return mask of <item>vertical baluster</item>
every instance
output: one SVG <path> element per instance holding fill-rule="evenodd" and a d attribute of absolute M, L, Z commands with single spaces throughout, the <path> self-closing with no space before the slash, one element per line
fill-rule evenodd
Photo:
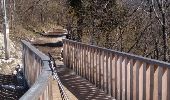
<path fill-rule="evenodd" d="M 25 76 L 25 77 L 28 81 L 28 71 L 27 68 L 28 70 L 27 65 L 28 67 L 27 62 L 30 60 L 27 60 L 28 56 L 27 50 L 25 45 L 25 59 L 24 60 L 25 64 L 24 68 L 25 74 L 24 72 Z"/>
<path fill-rule="evenodd" d="M 75 44 L 75 52 L 76 50 L 75 54 L 76 60 L 75 58 L 76 63 L 75 61 L 76 67 L 75 65 L 76 69 L 76 74 L 78 74 L 78 51 L 77 44 Z"/>
<path fill-rule="evenodd" d="M 153 67 L 155 66 L 151 65 L 149 65 L 147 66 L 146 77 L 146 81 L 147 79 L 146 84 L 146 100 L 153 100 L 153 83 L 154 79 L 153 81 L 154 77 L 153 76 L 154 72 L 154 68 Z"/>
<path fill-rule="evenodd" d="M 126 95 L 127 91 L 126 93 L 127 89 L 126 91 L 127 86 L 126 88 L 127 80 L 127 60 L 126 56 L 123 60 L 122 65 L 122 100 L 126 100 L 126 97 L 127 93 Z"/>
<path fill-rule="evenodd" d="M 79 75 L 79 51 L 78 44 L 76 44 L 76 50 L 77 48 L 76 52 L 77 58 L 77 64 L 76 62 L 77 68 L 77 75 Z"/>
<path fill-rule="evenodd" d="M 63 59 L 65 65 L 66 63 L 66 44 L 64 39 L 63 41 L 64 46 L 63 49 Z"/>
<path fill-rule="evenodd" d="M 102 82 L 102 88 L 104 92 L 104 70 L 105 66 L 104 68 L 105 62 L 105 55 L 104 51 L 100 51 L 102 52 L 102 57 L 101 64 L 102 62 L 101 69 L 102 79 L 101 77 L 102 81 L 101 79 Z"/>
<path fill-rule="evenodd" d="M 43 92 L 43 96 L 44 94 L 43 99 L 45 100 L 46 98 L 46 88 Z"/>
<path fill-rule="evenodd" d="M 48 86 L 46 86 L 46 88 L 44 92 L 45 96 L 44 99 L 47 100 L 48 100 L 48 94 L 47 96 L 48 90 L 47 92 Z"/>
<path fill-rule="evenodd" d="M 67 48 L 68 46 L 67 51 L 67 59 L 68 57 L 67 62 L 67 67 L 69 67 L 69 43 L 67 41 Z"/>
<path fill-rule="evenodd" d="M 68 57 L 69 61 L 69 65 L 68 63 L 69 68 L 71 68 L 71 43 L 69 41 L 69 59 Z"/>
<path fill-rule="evenodd" d="M 88 47 L 84 46 L 85 51 L 84 52 L 84 67 L 85 71 L 84 69 L 85 73 L 85 77 L 87 80 L 87 69 L 86 71 L 87 67 L 87 48 Z"/>
<path fill-rule="evenodd" d="M 85 71 L 86 73 L 85 72 L 86 78 L 87 80 L 88 78 L 88 49 L 86 45 L 85 47 L 86 51 L 85 52 Z"/>
<path fill-rule="evenodd" d="M 108 95 L 109 91 L 108 86 L 109 82 L 108 81 L 109 77 L 109 73 L 108 69 L 109 63 L 108 64 L 109 58 L 108 52 L 104 52 L 106 53 L 106 57 L 105 62 L 106 60 L 106 64 L 105 68 L 106 66 L 105 70 L 106 68 L 105 74 L 106 72 L 105 77 L 105 89 L 107 90 L 105 90 Z"/>
<path fill-rule="evenodd" d="M 88 47 L 85 48 L 87 48 L 86 51 L 87 49 L 86 56 L 87 56 L 86 59 L 87 63 L 86 61 L 86 69 L 87 75 L 87 79 L 89 79 L 89 74 L 88 76 L 89 70 L 88 72 L 89 68 L 89 63 L 88 58 L 89 60 L 89 54 Z"/>
<path fill-rule="evenodd" d="M 89 66 L 88 70 L 89 74 L 88 73 L 89 77 L 89 81 L 91 82 L 91 69 L 92 71 L 91 66 L 91 55 L 92 57 L 91 52 L 91 48 L 89 47 L 88 46 L 89 50 L 88 48 L 89 52 L 89 55 L 88 59 L 89 63 L 88 68 Z"/>
<path fill-rule="evenodd" d="M 79 43 L 79 50 L 80 54 L 79 57 L 79 61 L 80 71 L 80 75 L 82 75 L 82 71 L 81 58 L 82 54 L 81 45 Z"/>
<path fill-rule="evenodd" d="M 163 73 L 162 67 L 157 66 L 153 67 L 155 68 L 154 77 L 154 95 L 153 100 L 161 100 L 162 96 L 162 71 Z"/>
<path fill-rule="evenodd" d="M 93 48 L 89 47 L 89 79 L 92 84 L 92 66 L 93 68 L 92 64 L 93 60 L 92 62 L 92 49 Z"/>
<path fill-rule="evenodd" d="M 28 72 L 29 72 L 28 77 L 30 85 L 31 87 L 33 82 L 32 81 L 33 74 L 32 73 L 32 69 L 35 67 L 31 65 L 30 67 L 30 64 L 34 64 L 34 61 L 32 55 L 33 57 L 32 51 L 31 53 L 29 49 L 29 55 L 30 53 L 29 59 L 30 63 L 29 61 Z"/>
<path fill-rule="evenodd" d="M 122 57 L 120 56 L 118 57 L 117 66 L 117 100 L 121 100 L 122 98 L 121 94 L 122 92 L 122 83 L 121 85 L 122 81 Z"/>
<path fill-rule="evenodd" d="M 170 94 L 169 96 L 170 92 L 170 69 L 168 68 L 164 68 L 164 72 L 162 78 L 162 100 L 170 100 Z"/>
<path fill-rule="evenodd" d="M 39 100 L 43 100 L 43 95 L 40 95 Z"/>
<path fill-rule="evenodd" d="M 90 60 L 90 49 L 91 48 L 87 47 L 88 53 L 88 61 L 87 59 L 88 63 L 88 68 L 87 66 L 88 70 L 87 68 L 88 75 L 88 79 L 90 82 L 90 63 L 91 65 Z"/>
<path fill-rule="evenodd" d="M 72 53 L 71 51 L 72 57 L 71 56 L 72 61 L 72 69 L 74 72 L 74 44 L 72 42 Z"/>
<path fill-rule="evenodd" d="M 97 70 L 99 70 L 98 65 L 99 60 L 98 55 L 98 49 L 95 50 L 95 55 L 96 59 L 95 57 L 96 61 L 96 64 L 95 62 L 96 66 L 95 68 L 96 68 L 95 72 L 96 71 L 95 75 L 96 73 L 96 84 L 95 82 L 97 88 L 98 86 L 98 78 L 99 80 L 98 75 L 99 71 Z"/>
<path fill-rule="evenodd" d="M 82 72 L 82 76 L 85 77 L 83 76 L 84 74 L 84 50 L 83 45 L 81 45 L 81 49 L 82 51 L 81 56 L 82 54 L 81 59 Z"/>
<path fill-rule="evenodd" d="M 76 50 L 74 42 L 72 45 L 73 47 L 73 69 L 75 73 L 76 71 Z"/>
<path fill-rule="evenodd" d="M 50 100 L 49 97 L 49 83 L 48 83 L 47 87 L 46 91 L 47 89 L 47 94 L 46 92 L 47 95 L 46 100 Z"/>
<path fill-rule="evenodd" d="M 80 74 L 80 64 L 79 66 L 80 60 L 80 53 L 79 44 L 77 44 L 77 70 L 78 68 L 77 72 L 79 76 Z"/>
<path fill-rule="evenodd" d="M 72 70 L 74 70 L 74 44 L 72 42 L 72 53 L 71 51 L 72 57 L 71 56 L 72 61 Z"/>
<path fill-rule="evenodd" d="M 75 44 L 73 44 L 74 50 L 73 54 L 74 52 L 73 56 L 74 54 L 74 59 L 73 57 L 74 61 L 74 65 L 73 63 L 74 67 L 74 72 L 76 72 L 76 49 Z"/>
<path fill-rule="evenodd" d="M 67 41 L 67 65 L 65 66 L 69 67 L 69 43 Z"/>
<path fill-rule="evenodd" d="M 90 79 L 91 81 L 89 82 L 93 83 L 93 49 L 94 48 L 90 47 L 90 56 L 91 54 L 90 59 Z"/>
<path fill-rule="evenodd" d="M 89 47 L 90 51 L 89 49 L 90 53 L 90 60 L 89 58 L 90 62 L 90 67 L 89 65 L 90 71 L 89 69 L 90 73 L 90 82 L 92 82 L 92 68 L 93 70 L 92 61 L 93 63 L 92 58 L 92 49 L 93 48 Z"/>
<path fill-rule="evenodd" d="M 83 48 L 81 44 L 80 46 L 80 52 L 81 50 L 80 60 L 81 72 L 81 76 L 83 76 L 83 62 L 82 64 L 83 60 Z"/>
<path fill-rule="evenodd" d="M 102 53 L 100 49 L 99 52 L 99 87 L 101 90 L 102 86 L 101 88 L 102 83 L 101 85 L 102 81 L 102 72 L 101 74 L 102 68 L 101 69 L 102 65 Z"/>
<path fill-rule="evenodd" d="M 68 41 L 67 45 L 68 43 L 68 50 L 67 48 L 68 52 L 67 54 L 68 54 L 67 58 L 68 57 L 67 61 L 68 59 L 67 63 L 67 67 L 70 68 L 70 43 Z"/>
<path fill-rule="evenodd" d="M 79 58 L 80 54 L 79 51 L 79 47 L 77 43 L 76 42 L 77 54 L 76 52 L 77 58 L 77 75 L 80 75 L 79 70 L 79 66 L 80 68 L 79 63 Z"/>
<path fill-rule="evenodd" d="M 93 84 L 95 84 L 95 72 L 96 74 L 95 69 L 95 61 L 96 63 L 95 54 L 95 48 L 92 48 L 93 53 L 92 54 L 92 60 L 93 58 L 92 62 L 93 60 L 92 65 L 93 69 L 92 72 L 93 70 L 92 74 L 93 80 Z"/>
<path fill-rule="evenodd" d="M 83 50 L 82 45 L 80 45 L 81 53 L 81 61 L 80 59 L 81 63 L 80 62 L 81 69 L 81 76 L 83 76 Z"/>
<path fill-rule="evenodd" d="M 108 74 L 107 72 L 108 76 L 108 82 L 107 87 L 108 85 L 108 94 L 111 95 L 111 63 L 110 65 L 111 61 L 111 54 L 112 53 L 108 52 Z"/>
<path fill-rule="evenodd" d="M 83 68 L 83 77 L 85 77 L 85 49 L 84 45 L 82 46 L 83 52 L 82 62 Z"/>
<path fill-rule="evenodd" d="M 112 96 L 115 98 L 117 98 L 116 93 L 117 95 L 117 87 L 116 89 L 117 85 L 117 58 L 118 60 L 117 55 L 114 55 L 113 59 L 112 60 L 112 76 L 111 74 L 112 78 L 111 80 L 112 82 Z M 112 55 L 113 57 L 113 54 Z"/>
<path fill-rule="evenodd" d="M 127 67 L 127 100 L 133 100 L 133 60 L 131 59 L 129 59 Z"/>
<path fill-rule="evenodd" d="M 138 60 L 136 61 L 135 62 L 133 69 L 133 100 L 138 100 L 139 98 L 139 68 L 141 65 L 139 61 Z"/>
<path fill-rule="evenodd" d="M 103 82 L 104 92 L 108 93 L 107 92 L 106 81 L 107 76 L 106 71 L 106 58 L 107 60 L 106 56 L 107 54 L 106 53 L 108 52 L 104 51 L 103 50 L 104 54 L 104 58 L 103 63 L 104 63 L 103 70 Z"/>
<path fill-rule="evenodd" d="M 72 56 L 73 47 L 71 42 L 70 45 L 70 68 L 73 69 L 73 62 L 72 58 L 73 54 Z"/>
<path fill-rule="evenodd" d="M 66 58 L 65 61 L 66 59 L 66 67 L 69 67 L 67 66 L 68 64 L 68 46 L 67 42 L 65 42 L 66 46 L 66 50 L 65 54 Z"/>
<path fill-rule="evenodd" d="M 69 67 L 69 63 L 70 53 L 69 48 L 70 50 L 70 44 L 71 43 L 67 42 L 67 48 L 68 46 L 67 53 L 67 67 Z"/>
<path fill-rule="evenodd" d="M 53 96 L 53 95 L 52 92 L 53 94 L 52 87 L 52 79 L 51 77 L 49 84 L 49 100 L 52 100 Z"/>
<path fill-rule="evenodd" d="M 76 74 L 77 72 L 77 54 L 75 53 L 77 53 L 76 49 L 77 51 L 76 44 L 74 44 L 74 64 Z"/>
<path fill-rule="evenodd" d="M 91 61 L 91 83 L 95 84 L 94 83 L 94 82 L 93 79 L 94 81 L 93 72 L 94 66 L 93 65 L 94 59 L 93 58 L 94 54 L 92 46 L 91 49 L 91 59 L 90 57 Z"/>
<path fill-rule="evenodd" d="M 146 93 L 145 95 L 146 87 L 146 64 L 144 61 L 140 67 L 139 72 L 139 100 L 146 100 Z"/>
<path fill-rule="evenodd" d="M 110 59 L 110 68 L 109 66 L 110 70 L 109 68 L 110 73 L 109 84 L 109 93 L 112 97 L 113 95 L 113 90 L 112 77 L 113 79 L 112 73 L 115 73 L 112 71 L 113 67 L 112 65 L 113 61 L 112 63 L 113 57 L 113 56 L 111 52 L 109 53 Z"/>
<path fill-rule="evenodd" d="M 80 44 L 78 44 L 79 53 L 78 51 L 79 59 L 79 75 L 81 75 L 81 66 L 82 68 L 81 63 L 81 51 Z"/>
<path fill-rule="evenodd" d="M 88 47 L 86 45 L 86 71 L 87 81 L 89 79 L 88 75 L 89 71 L 88 73 L 89 68 L 89 64 L 88 59 L 89 56 L 88 51 Z"/>
<path fill-rule="evenodd" d="M 75 53 L 74 44 L 72 42 L 72 50 L 73 48 L 72 53 L 72 61 L 73 65 L 72 63 L 73 68 L 72 68 L 75 72 L 75 58 L 74 51 Z"/>

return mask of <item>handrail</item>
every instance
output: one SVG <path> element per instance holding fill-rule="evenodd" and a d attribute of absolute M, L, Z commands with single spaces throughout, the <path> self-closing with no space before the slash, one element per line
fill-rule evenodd
<path fill-rule="evenodd" d="M 52 76 L 49 65 L 50 58 L 41 52 L 39 51 L 28 42 L 24 40 L 22 40 L 23 52 L 23 58 L 24 70 L 24 74 L 28 83 L 28 84 L 30 88 L 20 99 L 21 100 L 36 100 L 40 99 L 41 100 L 52 100 L 52 86 L 51 79 L 52 81 Z"/>
<path fill-rule="evenodd" d="M 24 46 L 25 45 L 26 46 L 40 58 L 41 60 L 46 61 L 47 61 L 51 59 L 43 53 L 41 52 L 33 46 L 28 42 L 24 40 L 21 40 L 22 45 Z M 46 66 L 45 65 L 45 67 L 46 67 Z"/>
<path fill-rule="evenodd" d="M 31 88 L 18 100 L 37 100 L 41 97 L 43 93 L 46 89 L 49 84 L 49 81 L 51 81 L 50 76 L 51 78 L 51 72 L 46 71 L 42 73 Z M 50 98 L 49 100 L 51 100 Z"/>
<path fill-rule="evenodd" d="M 127 53 L 117 51 L 103 48 L 92 45 L 88 45 L 83 43 L 77 42 L 71 40 L 63 39 L 64 47 L 63 51 L 64 63 L 66 66 L 72 69 L 79 75 L 85 78 L 98 87 L 118 100 L 126 100 L 124 99 L 130 100 L 134 99 L 135 100 L 170 100 L 170 95 L 169 97 L 170 90 L 169 86 L 170 82 L 170 63 L 165 62 L 152 59 L 139 56 Z"/>
<path fill-rule="evenodd" d="M 93 45 L 87 44 L 80 42 L 75 41 L 67 39 L 63 39 L 64 43 L 65 42 L 75 43 L 83 46 L 87 46 L 91 48 L 98 49 L 108 52 L 111 52 L 116 54 L 120 56 L 125 56 L 131 59 L 131 58 L 134 59 L 139 60 L 143 60 L 145 62 L 153 64 L 157 64 L 159 67 L 159 65 L 162 66 L 168 66 L 170 69 L 170 63 L 157 60 L 144 57 L 132 54 L 118 51 L 114 50 L 101 47 L 100 47 Z"/>

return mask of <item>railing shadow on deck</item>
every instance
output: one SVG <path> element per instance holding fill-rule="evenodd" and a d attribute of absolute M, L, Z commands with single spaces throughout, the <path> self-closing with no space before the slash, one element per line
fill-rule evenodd
<path fill-rule="evenodd" d="M 71 40 L 63 39 L 64 47 L 63 51 L 64 63 L 67 67 L 71 69 L 77 74 L 85 78 L 95 85 L 97 88 L 102 89 L 105 93 L 109 94 L 117 100 L 170 100 L 170 63 L 168 63 L 161 61 L 151 59 L 122 52 L 107 49 L 95 46 L 77 42 Z M 71 76 L 67 76 L 68 78 Z"/>
<path fill-rule="evenodd" d="M 64 86 L 79 100 L 112 100 L 114 99 L 110 97 L 112 96 L 107 95 L 102 91 L 96 88 L 93 84 L 89 83 L 89 81 L 77 75 L 71 70 L 67 68 L 62 66 L 62 67 L 59 66 L 58 68 L 57 66 L 58 74 Z"/>

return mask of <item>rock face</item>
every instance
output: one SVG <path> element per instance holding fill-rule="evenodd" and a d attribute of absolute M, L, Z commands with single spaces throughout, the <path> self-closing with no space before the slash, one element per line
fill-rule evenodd
<path fill-rule="evenodd" d="M 68 34 L 66 29 L 53 29 L 55 28 L 51 29 L 50 30 L 46 32 L 41 33 L 40 32 L 41 36 L 40 38 L 35 38 L 37 39 L 32 41 L 34 45 L 35 44 L 41 44 L 50 43 L 54 43 L 61 42 L 63 38 L 64 40 Z"/>
<path fill-rule="evenodd" d="M 18 46 L 16 46 L 16 44 L 14 42 L 10 40 L 10 58 L 9 60 L 5 60 L 4 57 L 5 57 L 4 46 L 4 37 L 2 33 L 0 33 L 0 74 L 12 74 L 13 71 L 18 64 L 21 64 L 21 59 L 22 55 L 21 51 L 20 51 Z"/>
<path fill-rule="evenodd" d="M 54 54 L 53 55 L 56 60 L 57 59 L 62 60 L 62 56 L 61 54 L 63 50 L 63 44 L 62 39 L 65 39 L 67 35 L 67 30 L 65 29 L 53 29 L 55 28 L 51 29 L 48 31 L 41 34 L 42 36 L 38 38 L 37 39 L 32 41 L 33 45 L 35 46 L 44 53 L 48 55 L 48 53 Z"/>

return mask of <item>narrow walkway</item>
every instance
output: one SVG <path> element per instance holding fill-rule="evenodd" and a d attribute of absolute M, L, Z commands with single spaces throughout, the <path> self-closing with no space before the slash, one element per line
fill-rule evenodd
<path fill-rule="evenodd" d="M 114 100 L 114 99 L 107 95 L 102 91 L 96 88 L 95 86 L 85 79 L 77 75 L 71 70 L 65 67 L 64 68 L 63 62 L 59 61 L 61 48 L 59 47 L 55 47 L 40 45 L 36 45 L 37 48 L 41 51 L 46 54 L 48 54 L 49 51 L 55 59 L 56 61 L 58 74 L 62 83 L 64 86 L 66 92 L 69 98 L 69 100 Z M 58 86 L 56 82 L 54 80 L 52 85 L 53 91 L 53 100 L 62 100 L 60 94 Z M 38 44 L 42 44 L 44 43 L 40 43 Z"/>
<path fill-rule="evenodd" d="M 53 80 L 52 85 L 53 96 L 53 100 L 62 100 L 61 95 L 59 89 L 59 88 L 55 80 Z M 64 89 L 68 96 L 70 100 L 78 100 L 65 86 Z"/>
<path fill-rule="evenodd" d="M 71 70 L 67 68 L 62 65 L 58 65 L 57 69 L 58 73 L 59 76 L 62 83 L 78 100 L 114 100 L 114 99 L 107 95 L 102 91 L 96 88 L 95 86 L 85 79 L 77 75 Z M 70 99 L 71 100 L 76 100 L 74 99 L 73 99 L 69 97 Z"/>
<path fill-rule="evenodd" d="M 53 80 L 52 83 L 53 99 L 54 100 L 62 100 L 59 88 L 56 80 Z M 79 100 L 74 96 L 76 95 L 72 94 L 64 85 L 64 89 L 67 95 L 70 100 Z M 61 63 L 61 62 L 60 61 L 60 63 Z M 59 64 L 59 63 L 58 62 L 58 64 Z"/>

